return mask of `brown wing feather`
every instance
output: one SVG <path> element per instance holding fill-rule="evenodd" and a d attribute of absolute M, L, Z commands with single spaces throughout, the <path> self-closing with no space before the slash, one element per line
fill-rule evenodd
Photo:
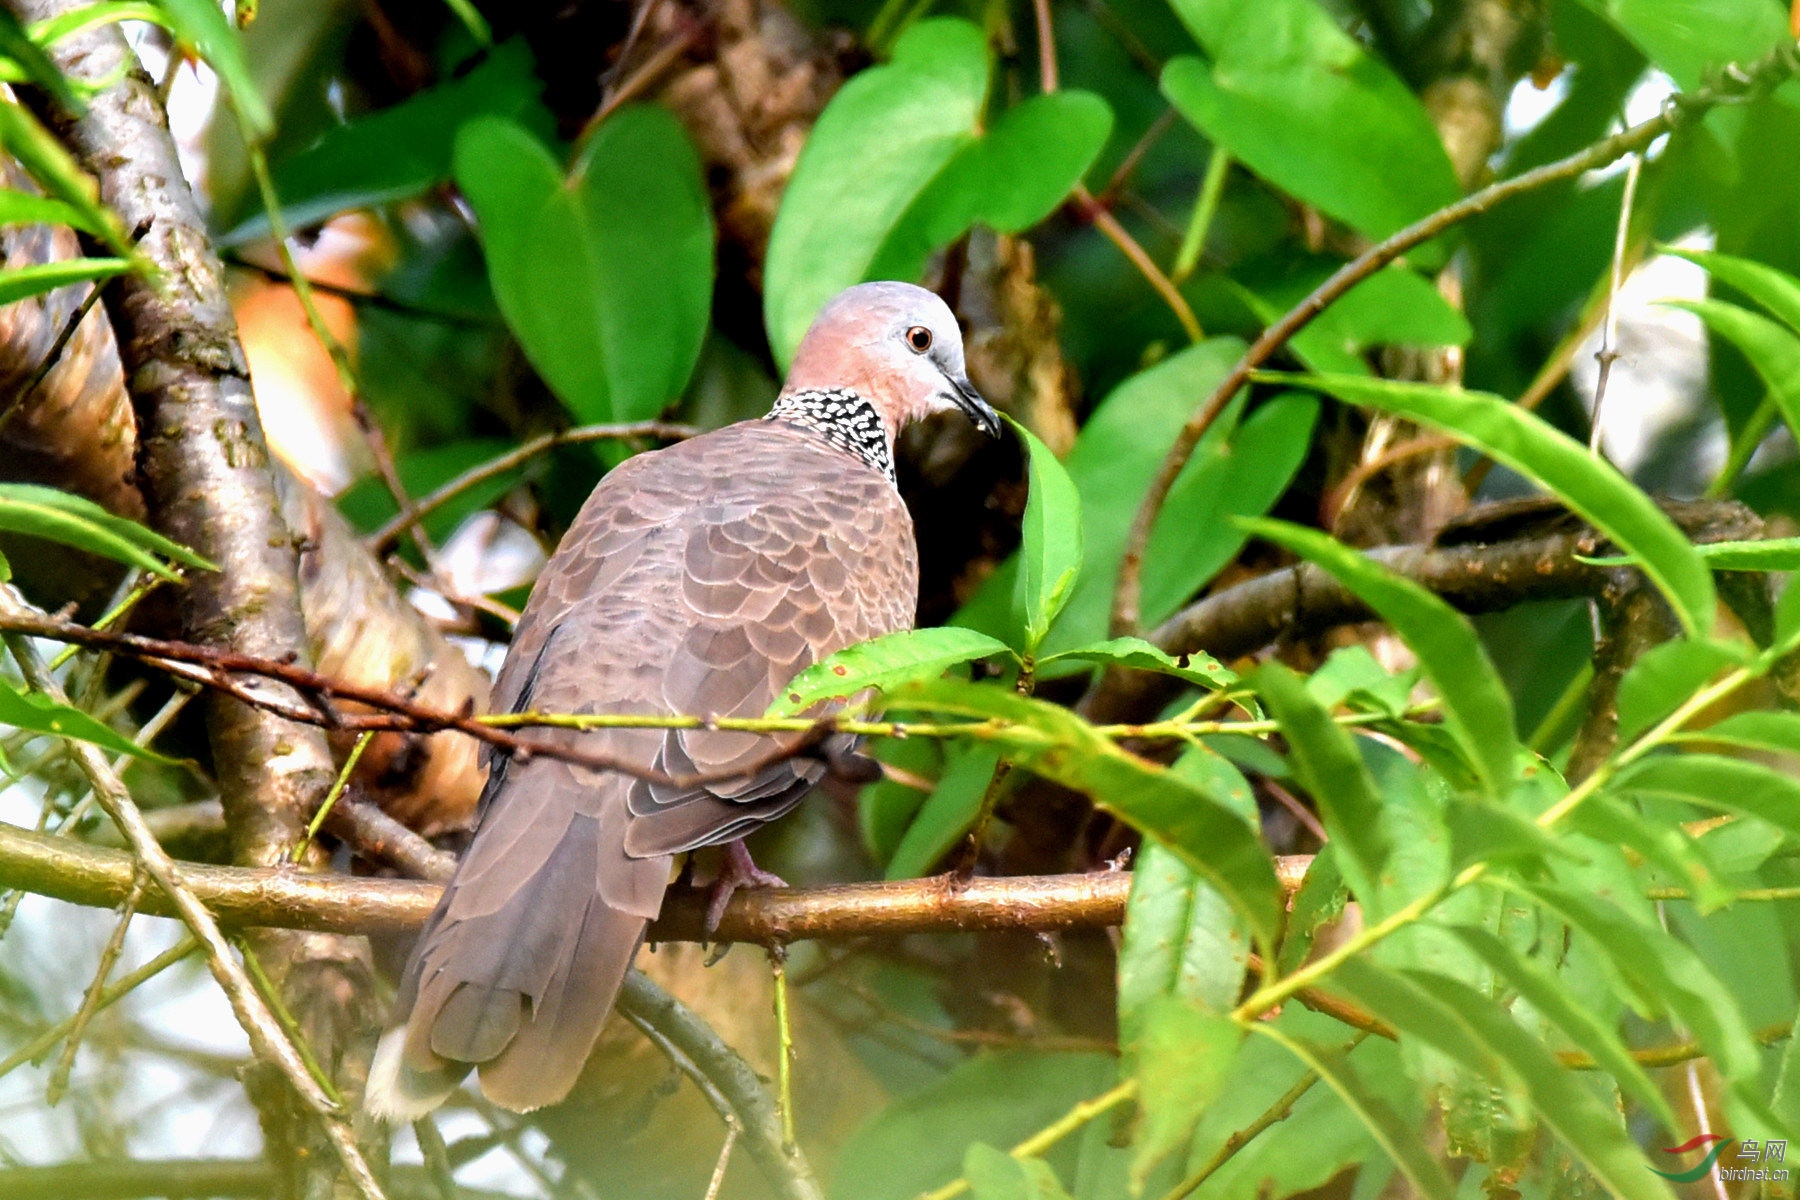
<path fill-rule="evenodd" d="M 846 645 L 912 624 L 918 572 L 910 520 L 889 480 L 804 431 L 776 423 L 747 422 L 626 462 L 597 488 L 534 589 L 493 692 L 496 708 L 603 713 L 675 711 L 711 715 L 758 715 L 798 670 Z M 661 787 L 540 757 L 524 763 L 496 759 L 476 836 L 410 962 L 400 1001 L 413 1009 L 405 1043 L 406 1068 L 439 1081 L 459 1063 L 482 1063 L 484 1085 L 494 1099 L 520 1109 L 555 1101 L 573 1085 L 649 919 L 655 915 L 675 852 L 735 837 L 793 807 L 823 772 L 816 760 L 785 762 L 707 787 Z M 765 739 L 727 730 L 538 732 L 679 773 L 727 772 L 766 753 Z"/>

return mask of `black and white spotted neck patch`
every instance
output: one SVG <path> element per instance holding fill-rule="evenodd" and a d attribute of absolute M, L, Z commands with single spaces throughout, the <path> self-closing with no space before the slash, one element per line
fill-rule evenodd
<path fill-rule="evenodd" d="M 882 420 L 870 401 L 853 390 L 831 388 L 802 390 L 779 398 L 765 419 L 782 421 L 814 431 L 832 445 L 857 457 L 893 482 L 895 478 L 894 462 Z"/>

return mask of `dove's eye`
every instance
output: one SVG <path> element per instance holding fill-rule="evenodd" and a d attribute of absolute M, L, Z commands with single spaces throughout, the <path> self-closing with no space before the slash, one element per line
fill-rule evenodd
<path fill-rule="evenodd" d="M 924 326 L 914 326 L 907 330 L 905 339 L 912 350 L 918 353 L 922 354 L 929 350 L 932 344 L 932 332 Z"/>

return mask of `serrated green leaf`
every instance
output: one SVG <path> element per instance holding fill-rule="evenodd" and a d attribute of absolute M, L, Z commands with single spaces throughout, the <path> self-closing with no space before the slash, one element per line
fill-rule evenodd
<path fill-rule="evenodd" d="M 1070 597 L 1081 571 L 1083 558 L 1080 498 L 1067 471 L 1040 439 L 1010 418 L 1006 418 L 1028 449 L 1028 499 L 1023 521 L 1019 571 L 1014 602 L 1015 614 L 1024 633 L 1023 653 L 1034 654 Z"/>
<path fill-rule="evenodd" d="M 1267 953 L 1278 929 L 1282 897 L 1270 858 L 1257 829 L 1244 820 L 1229 800 L 1176 770 L 1161 767 L 1130 754 L 1066 708 L 1020 695 L 1008 687 L 944 679 L 907 684 L 891 693 L 886 707 L 890 713 L 911 711 L 1006 722 L 985 738 L 1016 764 L 1054 782 L 1086 793 L 1098 804 L 1145 833 L 1158 838 L 1221 893 L 1245 917 L 1254 940 Z"/>
<path fill-rule="evenodd" d="M 916 279 L 927 253 L 962 235 L 977 221 L 1013 234 L 1043 219 L 1066 197 L 1104 145 L 1111 128 L 1111 111 L 1099 96 L 1068 90 L 1031 99 L 1002 112 L 982 127 L 990 73 L 987 40 L 978 26 L 959 17 L 918 20 L 896 41 L 890 61 L 858 73 L 839 89 L 813 127 L 785 190 L 769 243 L 764 279 L 764 319 L 776 360 L 785 366 L 821 305 L 843 288 L 873 278 Z"/>
<path fill-rule="evenodd" d="M 884 871 L 887 879 L 919 878 L 932 868 L 967 834 L 980 814 L 982 802 L 1001 756 L 996 749 L 976 743 L 947 749 L 937 784 L 910 821 Z"/>
<path fill-rule="evenodd" d="M 1488 1082 L 1518 1087 L 1542 1122 L 1549 1126 L 1610 1191 L 1623 1200 L 1671 1200 L 1667 1187 L 1651 1173 L 1617 1112 L 1606 1107 L 1494 1002 L 1458 980 L 1425 971 L 1387 972 L 1359 959 L 1343 963 L 1330 977 L 1357 1001 L 1383 1014 L 1400 1030 L 1444 1052 Z"/>
<path fill-rule="evenodd" d="M 1689 312 L 1698 317 L 1712 333 L 1737 347 L 1764 382 L 1790 430 L 1800 433 L 1800 335 L 1768 318 L 1733 304 L 1709 300 L 1665 300 L 1664 305 Z"/>
<path fill-rule="evenodd" d="M 111 751 L 166 764 L 173 760 L 141 746 L 79 709 L 55 702 L 43 694 L 20 692 L 4 679 L 0 679 L 0 725 L 41 734 L 71 738 L 91 743 Z"/>
<path fill-rule="evenodd" d="M 1425 588 L 1390 571 L 1324 533 L 1284 522 L 1239 518 L 1238 526 L 1303 556 L 1339 580 L 1387 622 L 1414 653 L 1442 699 L 1445 718 L 1490 799 L 1502 797 L 1510 788 L 1519 751 L 1510 697 L 1470 621 Z"/>
<path fill-rule="evenodd" d="M 1289 743 L 1291 761 L 1297 778 L 1314 798 L 1337 853 L 1338 866 L 1356 897 L 1372 912 L 1379 903 L 1379 880 L 1391 849 L 1372 780 L 1349 735 L 1331 719 L 1330 714 L 1310 696 L 1300 678 L 1279 662 L 1269 661 L 1250 678 Z"/>
<path fill-rule="evenodd" d="M 1569 817 L 1572 828 L 1604 844 L 1627 848 L 1687 887 L 1693 902 L 1703 915 L 1731 902 L 1734 892 L 1721 880 L 1721 871 L 1704 844 L 1688 836 L 1681 828 L 1647 820 L 1628 802 L 1605 790 L 1588 797 Z"/>
<path fill-rule="evenodd" d="M 274 132 L 274 119 L 249 70 L 238 31 L 213 0 L 159 0 L 170 17 L 169 24 L 181 41 L 192 47 L 218 74 L 240 117 L 250 131 L 252 142 L 264 140 Z"/>
<path fill-rule="evenodd" d="M 551 153 L 524 126 L 498 117 L 481 117 L 464 124 L 456 138 L 452 165 L 457 184 L 473 206 L 496 300 L 530 361 L 573 414 L 585 423 L 651 419 L 679 397 L 694 369 L 709 322 L 714 269 L 711 208 L 696 153 L 678 120 L 665 109 L 640 105 L 617 110 L 582 145 L 567 176 Z"/>
<path fill-rule="evenodd" d="M 1604 953 L 1639 1004 L 1649 1005 L 1652 1012 L 1670 1015 L 1688 1028 L 1735 1089 L 1747 1087 L 1761 1075 L 1760 1053 L 1735 999 L 1690 948 L 1666 932 L 1641 924 L 1607 901 L 1556 885 L 1519 881 L 1514 885 L 1581 931 Z"/>
<path fill-rule="evenodd" d="M 1184 1143 L 1202 1116 L 1218 1097 L 1244 1035 L 1244 1029 L 1222 1012 L 1207 1012 L 1174 994 L 1155 997 L 1141 1012 L 1135 1040 L 1125 1048 L 1139 1087 L 1138 1100 L 1145 1119 L 1138 1133 L 1130 1177 L 1133 1191 L 1140 1191 L 1147 1176 L 1168 1153 Z"/>
<path fill-rule="evenodd" d="M 1068 1195 L 1047 1163 L 1035 1158 L 1015 1158 L 984 1143 L 977 1142 L 970 1145 L 964 1157 L 963 1170 L 974 1200 L 1068 1200 Z"/>
<path fill-rule="evenodd" d="M 1343 401 L 1401 415 L 1444 430 L 1550 489 L 1579 514 L 1640 561 L 1647 576 L 1667 598 L 1689 636 L 1704 635 L 1711 627 L 1716 597 L 1710 573 L 1695 548 L 1655 503 L 1611 466 L 1533 414 L 1494 395 L 1429 385 L 1341 376 L 1300 376 L 1275 372 L 1257 372 L 1256 379 L 1321 390 Z"/>
<path fill-rule="evenodd" d="M 168 580 L 179 577 L 163 560 L 168 559 L 196 569 L 217 570 L 213 564 L 192 551 L 126 518 L 118 517 L 83 497 L 37 485 L 0 483 L 0 529 L 44 538 L 145 569 Z"/>
<path fill-rule="evenodd" d="M 1166 674 L 1211 690 L 1217 690 L 1236 682 L 1237 674 L 1202 651 L 1191 652 L 1178 659 L 1142 638 L 1121 637 L 1065 650 L 1038 660 L 1040 672 L 1060 662 L 1081 661 Z"/>
<path fill-rule="evenodd" d="M 1135 864 L 1117 964 L 1118 1013 L 1121 1040 L 1128 1046 L 1141 1036 L 1147 1011 L 1159 998 L 1171 996 L 1211 1012 L 1227 1012 L 1235 1004 L 1243 987 L 1249 946 L 1239 916 L 1184 861 L 1154 839 L 1147 839 Z"/>
<path fill-rule="evenodd" d="M 1617 775 L 1612 784 L 1616 790 L 1679 796 L 1709 808 L 1756 817 L 1800 840 L 1800 780 L 1751 760 L 1708 754 L 1659 755 L 1636 762 Z"/>
<path fill-rule="evenodd" d="M 1747 711 L 1734 714 L 1724 720 L 1688 735 L 1696 740 L 1730 744 L 1755 749 L 1765 749 L 1789 753 L 1800 753 L 1800 713 L 1776 711 Z"/>
<path fill-rule="evenodd" d="M 1672 1130 L 1679 1127 L 1664 1096 L 1631 1054 L 1615 1028 L 1601 1022 L 1588 1007 L 1579 1001 L 1554 974 L 1536 961 L 1526 959 L 1485 929 L 1465 925 L 1453 927 L 1453 932 L 1483 960 L 1505 984 L 1517 992 L 1570 1040 L 1571 1045 L 1591 1055 L 1601 1069 L 1611 1074 L 1628 1093 Z"/>
<path fill-rule="evenodd" d="M 1673 711 L 1715 677 L 1731 667 L 1745 665 L 1749 651 L 1735 644 L 1706 639 L 1683 639 L 1656 645 L 1635 661 L 1620 682 L 1617 702 L 1619 739 L 1622 743 L 1630 740 Z"/>
<path fill-rule="evenodd" d="M 1454 1198 L 1456 1190 L 1440 1164 L 1426 1153 L 1416 1131 L 1400 1119 L 1381 1097 L 1363 1085 L 1349 1065 L 1349 1056 L 1339 1050 L 1324 1048 L 1289 1035 L 1269 1022 L 1256 1022 L 1250 1030 L 1281 1045 L 1327 1083 L 1398 1168 L 1425 1197 Z"/>
<path fill-rule="evenodd" d="M 894 632 L 846 648 L 804 669 L 789 684 L 765 714 L 771 717 L 792 716 L 825 699 L 847 697 L 869 687 L 887 689 L 904 682 L 936 676 L 952 666 L 996 655 L 1013 656 L 1013 651 L 999 640 L 966 628 L 947 626 Z"/>

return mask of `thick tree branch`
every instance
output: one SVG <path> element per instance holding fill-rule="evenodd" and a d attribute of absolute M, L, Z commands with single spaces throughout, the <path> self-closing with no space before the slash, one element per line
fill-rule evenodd
<path fill-rule="evenodd" d="M 1618 568 L 1594 566 L 1578 560 L 1607 552 L 1604 538 L 1550 505 L 1506 503 L 1472 511 L 1433 546 L 1380 547 L 1367 553 L 1389 570 L 1421 584 L 1467 614 L 1502 611 L 1532 601 L 1598 596 L 1616 581 Z M 1281 638 L 1306 638 L 1336 625 L 1371 619 L 1372 612 L 1334 577 L 1308 562 L 1260 576 L 1201 599 L 1167 620 L 1149 638 L 1172 655 L 1203 651 L 1227 661 L 1255 651 Z M 1171 695 L 1173 680 L 1145 672 L 1109 672 L 1081 704 L 1082 714 L 1097 723 L 1129 719 L 1132 714 L 1155 711 Z M 1667 514 L 1696 542 L 1747 540 L 1762 536 L 1762 524 L 1753 512 L 1735 502 L 1666 503 Z M 1508 520 L 1522 511 L 1530 524 Z"/>
<path fill-rule="evenodd" d="M 745 889 L 733 895 L 712 941 L 765 943 L 919 933 L 1009 930 L 1039 932 L 1118 925 L 1123 919 L 1131 877 L 1126 871 L 1061 876 L 975 877 L 959 884 L 948 877 L 799 889 Z M 183 862 L 179 867 L 184 884 L 224 925 L 277 927 L 343 933 L 395 932 L 418 928 L 435 905 L 441 886 L 434 882 L 367 878 L 275 868 L 213 867 Z M 0 823 L 0 887 L 17 888 L 92 907 L 115 907 L 130 890 L 134 862 L 129 855 Z M 650 927 L 650 941 L 703 941 L 705 890 L 673 889 L 659 919 Z M 1278 873 L 1289 892 L 1297 886 L 1310 859 L 1286 856 L 1277 860 Z M 170 913 L 166 900 L 153 893 L 145 895 L 141 912 Z"/>

